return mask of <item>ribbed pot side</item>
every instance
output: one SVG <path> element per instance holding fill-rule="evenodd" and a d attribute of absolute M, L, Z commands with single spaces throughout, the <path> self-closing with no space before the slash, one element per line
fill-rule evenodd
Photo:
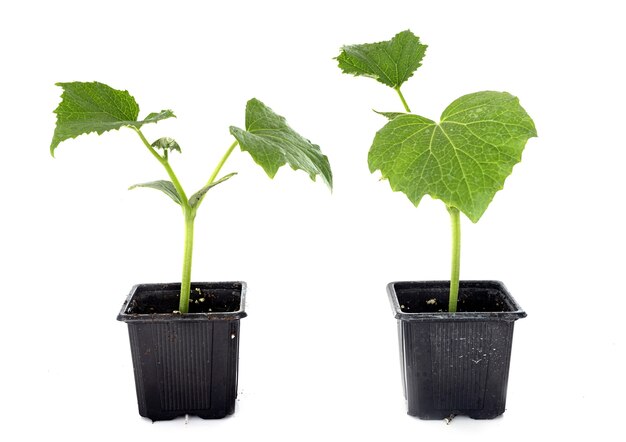
<path fill-rule="evenodd" d="M 239 282 L 219 283 L 193 283 L 190 313 L 183 315 L 172 312 L 177 308 L 180 284 L 142 284 L 134 286 L 117 319 L 127 323 L 129 332 L 139 414 L 155 421 L 171 419 L 189 414 L 209 419 L 224 417 L 233 413 L 237 396 L 240 319 L 247 315 L 244 311 L 245 283 Z"/>
<path fill-rule="evenodd" d="M 458 313 L 447 313 L 448 281 L 422 281 L 417 282 L 397 282 L 389 284 L 388 292 L 398 325 L 403 384 L 409 414 L 423 419 L 442 419 L 451 415 L 465 415 L 477 419 L 490 419 L 501 415 L 505 410 L 513 334 L 514 321 L 527 316 L 519 307 L 503 284 L 497 281 L 460 281 Z"/>

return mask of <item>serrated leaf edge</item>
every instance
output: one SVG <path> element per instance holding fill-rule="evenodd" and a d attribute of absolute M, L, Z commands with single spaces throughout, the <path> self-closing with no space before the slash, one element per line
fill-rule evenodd
<path fill-rule="evenodd" d="M 444 116 L 451 106 L 457 101 L 467 96 L 483 92 L 496 92 L 494 91 L 480 91 L 474 93 L 466 94 L 452 101 L 444 110 L 441 115 L 441 119 L 439 123 L 422 116 L 411 113 L 400 113 L 393 118 L 389 118 L 389 122 L 376 132 L 376 136 L 393 120 L 404 115 L 409 115 L 418 117 L 432 122 L 433 133 L 438 127 L 446 137 L 452 143 L 445 130 L 441 126 L 447 119 L 455 114 Z M 473 210 L 470 214 L 457 207 L 457 209 L 467 216 L 473 223 L 477 223 L 491 204 L 498 192 L 504 189 L 507 179 L 511 176 L 516 165 L 521 163 L 523 154 L 524 146 L 520 154 L 520 158 L 511 167 L 501 184 L 489 198 L 484 210 L 480 214 Z M 368 151 L 368 166 L 371 174 L 378 171 L 382 174 L 380 180 L 386 180 L 393 192 L 402 192 L 417 208 L 424 195 L 430 196 L 433 199 L 439 200 L 448 205 L 440 195 L 430 193 L 423 195 L 416 199 L 408 195 L 403 191 L 397 188 L 382 171 L 380 168 L 372 166 Z M 534 122 L 528 115 L 532 129 L 526 141 L 538 136 Z M 521 105 L 518 97 L 507 92 L 499 92 L 508 94 L 511 97 L 511 101 L 515 101 L 517 105 L 524 109 Z M 448 121 L 449 124 L 467 124 Z M 373 110 L 377 113 L 386 116 L 384 113 Z M 476 107 L 485 106 L 483 104 Z M 454 205 L 449 206 L 456 207 Z"/>
<path fill-rule="evenodd" d="M 109 129 L 105 129 L 101 131 L 93 130 L 85 132 L 56 141 L 55 136 L 58 124 L 58 120 L 59 110 L 65 101 L 64 95 L 67 91 L 65 85 L 77 83 L 102 85 L 118 92 L 126 93 L 130 97 L 137 107 L 139 113 L 140 107 L 135 98 L 127 89 L 122 90 L 116 89 L 104 83 L 96 81 L 86 82 L 75 81 L 73 82 L 56 82 L 55 86 L 61 87 L 62 91 L 60 96 L 61 100 L 56 108 L 53 112 L 57 116 L 57 120 L 55 124 L 55 129 L 50 147 L 50 153 L 53 158 L 57 147 L 64 141 L 71 139 L 75 139 L 82 135 L 87 135 L 95 132 L 99 136 L 109 131 L 118 130 L 123 127 L 134 127 L 138 129 L 145 124 L 156 123 L 168 118 L 177 118 L 172 110 L 168 109 L 150 113 L 144 120 L 118 120 L 119 127 L 113 127 Z M 156 119 L 149 120 L 151 116 L 160 117 Z M 161 115 L 167 115 L 161 117 Z"/>
<path fill-rule="evenodd" d="M 387 86 L 393 88 L 398 88 L 412 77 L 417 69 L 422 66 L 422 61 L 428 47 L 429 46 L 422 43 L 421 44 L 420 37 L 415 34 L 409 29 L 397 33 L 390 39 L 367 43 L 345 45 L 341 47 L 341 51 L 339 55 L 333 58 L 334 60 L 338 61 L 338 67 L 341 69 L 342 73 L 358 77 L 360 76 L 374 79 Z M 403 82 L 399 84 L 390 85 L 381 80 L 381 75 L 363 73 L 351 72 L 347 71 L 341 66 L 341 62 L 359 69 L 361 69 L 352 63 L 347 61 L 348 54 L 346 53 L 346 49 L 350 50 L 356 47 L 368 45 L 374 45 L 386 43 L 390 43 L 399 36 L 407 32 L 409 33 L 418 40 L 418 44 L 424 47 L 424 52 L 421 59 L 419 60 L 415 70 L 409 74 Z M 391 78 L 385 75 L 385 76 L 389 83 L 394 83 Z"/>
<path fill-rule="evenodd" d="M 285 117 L 277 113 L 263 102 L 256 98 L 251 98 L 246 105 L 246 130 L 242 129 L 236 126 L 230 126 L 229 131 L 238 141 L 241 150 L 249 153 L 255 163 L 261 167 L 266 173 L 270 179 L 274 179 L 279 169 L 288 163 L 293 171 L 301 170 L 307 174 L 313 182 L 317 182 L 317 176 L 319 175 L 321 179 L 327 186 L 332 194 L 333 182 L 332 170 L 328 158 L 322 151 L 319 145 L 313 143 L 291 127 L 287 122 Z M 295 135 L 305 141 L 322 156 L 326 164 L 328 171 L 328 177 L 325 176 L 321 169 L 317 173 L 304 170 L 293 166 L 287 161 L 284 148 L 278 143 L 277 148 L 282 158 L 281 164 L 274 168 L 267 168 L 254 157 L 251 152 L 241 141 L 241 134 L 246 134 L 263 139 L 259 134 L 267 130 L 265 129 L 250 129 L 249 126 L 253 126 L 255 122 L 249 123 L 247 120 L 248 107 L 255 105 L 259 105 L 270 112 L 284 124 L 285 128 L 291 131 Z M 272 131 L 277 129 L 268 129 Z"/>

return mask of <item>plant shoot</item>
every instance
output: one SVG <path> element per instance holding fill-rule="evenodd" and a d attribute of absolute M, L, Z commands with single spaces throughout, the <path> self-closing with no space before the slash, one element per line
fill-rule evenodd
<path fill-rule="evenodd" d="M 373 173 L 378 169 L 394 191 L 403 192 L 416 207 L 425 194 L 444 202 L 451 216 L 452 232 L 452 264 L 450 288 L 449 312 L 456 312 L 458 294 L 460 263 L 460 211 L 475 223 L 481 218 L 497 191 L 501 190 L 514 165 L 521 161 L 522 152 L 528 139 L 537 135 L 533 121 L 519 103 L 517 98 L 506 92 L 483 91 L 462 96 L 451 103 L 443 112 L 438 122 L 412 113 L 401 91 L 402 84 L 410 78 L 421 63 L 427 49 L 413 33 L 407 30 L 399 33 L 389 41 L 345 46 L 336 60 L 343 73 L 373 78 L 395 90 L 404 108 L 404 112 L 381 112 L 389 121 L 376 134 L 368 156 L 369 169 Z"/>
<path fill-rule="evenodd" d="M 273 178 L 280 167 L 288 163 L 292 169 L 304 170 L 314 181 L 318 175 L 332 191 L 332 175 L 329 162 L 318 146 L 313 144 L 289 127 L 284 118 L 255 98 L 248 101 L 245 113 L 245 130 L 232 126 L 229 131 L 235 139 L 225 152 L 212 171 L 205 185 L 196 192 L 190 195 L 185 192 L 169 161 L 170 153 L 182 151 L 177 142 L 171 138 L 163 137 L 151 143 L 141 130 L 144 125 L 176 116 L 170 109 L 148 114 L 144 119 L 139 119 L 139 107 L 135 100 L 127 91 L 117 90 L 99 82 L 72 82 L 56 84 L 63 89 L 62 100 L 56 110 L 57 121 L 50 149 L 52 156 L 61 142 L 80 135 L 95 132 L 99 134 L 115 129 L 127 128 L 135 132 L 145 148 L 164 168 L 169 180 L 160 180 L 133 185 L 130 189 L 142 187 L 160 190 L 180 206 L 184 220 L 185 234 L 179 312 L 188 313 L 194 238 L 194 224 L 197 211 L 209 190 L 233 177 L 236 173 L 229 173 L 218 178 L 223 166 L 237 146 L 251 155 L 255 162 L 263 168 L 269 177 Z"/>

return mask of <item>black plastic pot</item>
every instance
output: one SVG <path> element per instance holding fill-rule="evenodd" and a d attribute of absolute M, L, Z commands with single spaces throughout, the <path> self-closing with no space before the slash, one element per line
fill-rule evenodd
<path fill-rule="evenodd" d="M 403 382 L 408 408 L 408 414 L 423 419 L 442 419 L 451 415 L 466 415 L 475 419 L 490 419 L 501 415 L 505 410 L 507 388 L 513 333 L 514 321 L 526 316 L 501 282 L 495 281 L 461 281 L 457 313 L 448 313 L 449 281 L 421 281 L 417 282 L 394 282 L 389 284 L 387 290 L 398 324 Z"/>
<path fill-rule="evenodd" d="M 178 309 L 180 283 L 158 284 L 141 284 L 133 287 L 117 318 L 128 325 L 139 411 L 140 415 L 154 420 L 166 420 L 188 414 L 206 418 L 221 418 L 234 413 L 237 392 L 240 319 L 246 316 L 244 306 L 246 286 L 245 282 L 220 282 L 216 283 L 192 283 L 189 314 L 172 313 Z"/>

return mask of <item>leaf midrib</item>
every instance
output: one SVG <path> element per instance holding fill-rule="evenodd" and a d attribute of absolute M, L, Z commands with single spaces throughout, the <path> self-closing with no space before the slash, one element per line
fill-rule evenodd
<path fill-rule="evenodd" d="M 460 160 L 458 152 L 460 151 L 464 153 L 475 162 L 477 166 L 481 171 L 481 172 L 484 177 L 484 171 L 482 167 L 478 161 L 470 155 L 456 147 L 456 146 L 452 140 L 441 125 L 437 124 L 437 128 L 439 128 L 446 138 L 452 147 L 460 169 L 463 175 L 463 181 L 467 190 L 468 195 L 471 201 L 472 208 L 475 204 L 475 203 L 471 189 L 470 189 L 466 173 L 461 160 Z M 447 190 L 452 191 L 452 188 Z M 431 145 L 432 143 L 432 137 L 431 139 Z"/>
<path fill-rule="evenodd" d="M 100 112 L 96 111 L 72 112 L 71 114 L 98 114 L 98 113 L 107 115 L 119 122 L 138 122 L 135 120 L 130 120 L 126 119 L 124 120 L 120 120 L 119 117 L 114 115 L 109 112 L 100 110 Z M 126 114 L 123 109 L 120 108 L 119 104 L 115 102 L 112 98 L 107 96 L 103 96 L 104 101 L 106 102 L 116 109 L 121 114 Z M 94 107 L 98 108 L 98 104 L 96 104 L 92 94 L 92 98 L 89 102 L 89 107 L 94 108 Z M 133 99 L 128 92 L 125 92 L 130 96 L 127 98 Z M 76 94 L 72 91 L 72 95 L 76 96 Z M 70 115 L 70 111 L 65 113 Z"/>

